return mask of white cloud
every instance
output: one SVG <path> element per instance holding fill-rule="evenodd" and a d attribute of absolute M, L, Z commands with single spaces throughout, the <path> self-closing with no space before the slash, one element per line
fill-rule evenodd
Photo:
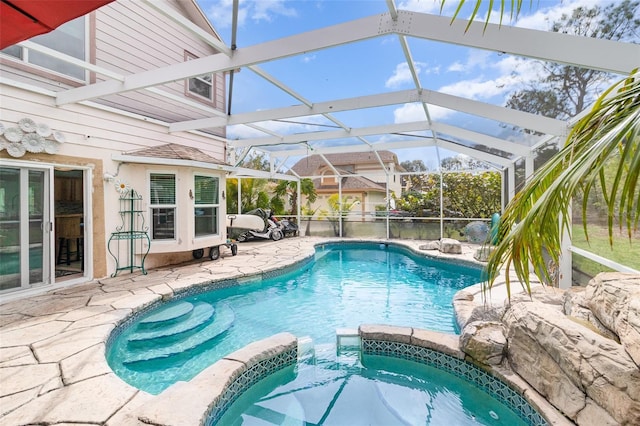
<path fill-rule="evenodd" d="M 591 8 L 597 5 L 603 7 L 612 1 L 594 0 L 574 0 L 570 1 L 565 1 L 555 4 L 551 7 L 543 7 L 536 9 L 536 2 L 533 3 L 532 10 L 525 6 L 521 10 L 521 15 L 514 26 L 532 29 L 545 30 L 549 30 L 553 22 L 559 20 L 563 14 L 570 15 L 575 8 L 582 7 Z M 527 15 L 530 12 L 534 13 Z"/>
<path fill-rule="evenodd" d="M 255 125 L 276 133 L 283 135 L 298 133 L 314 132 L 322 130 L 326 130 L 326 127 L 319 125 L 326 124 L 327 120 L 323 116 L 316 115 L 314 116 L 298 117 L 294 120 L 305 124 L 298 124 L 291 121 L 267 121 L 254 123 Z M 271 137 L 271 135 L 248 126 L 242 125 L 235 125 L 227 127 L 227 138 L 231 140 L 236 139 Z"/>
<path fill-rule="evenodd" d="M 212 24 L 218 28 L 229 28 L 232 24 L 232 8 L 233 0 L 218 0 L 209 5 L 208 9 L 204 11 Z M 239 8 L 238 15 L 238 26 L 242 25 L 246 19 L 246 15 L 247 11 L 246 8 Z"/>
<path fill-rule="evenodd" d="M 297 12 L 294 8 L 286 6 L 287 0 L 247 0 L 240 3 L 238 14 L 238 26 L 243 27 L 248 19 L 255 21 L 265 21 L 270 22 L 279 16 L 292 17 L 297 16 Z M 232 8 L 233 0 L 215 0 L 205 12 L 215 27 L 220 28 L 227 28 L 231 27 L 232 21 Z"/>
<path fill-rule="evenodd" d="M 395 88 L 400 87 L 407 84 L 412 84 L 413 80 L 410 69 L 407 63 L 403 62 L 404 63 L 397 64 L 392 76 L 385 82 L 385 87 L 390 88 Z M 426 69 L 426 64 L 419 62 L 414 62 L 415 69 L 417 74 L 420 74 L 425 67 Z M 440 68 L 435 68 L 431 70 L 427 70 L 427 73 L 434 72 L 438 72 Z"/>
<path fill-rule="evenodd" d="M 481 76 L 471 80 L 464 80 L 458 81 L 452 84 L 441 87 L 439 91 L 445 93 L 471 99 L 484 100 L 513 91 L 514 87 L 521 82 L 517 77 L 509 75 L 504 75 L 493 79 L 484 79 Z"/>
<path fill-rule="evenodd" d="M 427 119 L 421 103 L 408 103 L 394 110 L 394 123 L 401 123 L 423 121 Z M 431 119 L 437 121 L 455 112 L 454 111 L 444 108 L 432 105 L 431 104 L 428 108 Z"/>
<path fill-rule="evenodd" d="M 390 88 L 394 88 L 399 87 L 412 81 L 412 79 L 409 67 L 407 63 L 403 62 L 404 63 L 397 64 L 395 69 L 392 75 L 385 83 L 385 87 Z"/>
<path fill-rule="evenodd" d="M 274 19 L 275 16 L 280 16 L 293 17 L 297 16 L 297 12 L 294 8 L 286 6 L 286 0 L 256 0 L 252 2 L 253 6 L 253 12 L 251 15 L 251 20 L 258 21 L 262 20 L 270 22 Z"/>
<path fill-rule="evenodd" d="M 440 12 L 441 2 L 440 0 L 405 0 L 398 2 L 397 9 L 402 10 L 407 10 L 415 12 L 426 13 L 434 13 L 438 14 Z M 446 8 L 450 3 L 457 3 L 452 1 L 444 3 Z"/>
<path fill-rule="evenodd" d="M 312 62 L 316 59 L 316 55 L 314 54 L 310 55 L 306 55 L 302 58 L 302 62 L 304 63 L 308 63 Z"/>
<path fill-rule="evenodd" d="M 457 61 L 456 61 L 447 68 L 447 71 L 454 72 L 460 72 L 465 70 L 464 66 L 461 62 Z"/>

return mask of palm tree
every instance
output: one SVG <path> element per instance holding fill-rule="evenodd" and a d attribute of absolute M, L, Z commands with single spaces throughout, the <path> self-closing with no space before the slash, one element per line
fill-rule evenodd
<path fill-rule="evenodd" d="M 502 217 L 498 232 L 499 242 L 487 265 L 488 275 L 487 288 L 491 287 L 502 268 L 506 267 L 506 287 L 510 297 L 509 271 L 512 266 L 525 289 L 530 292 L 530 272 L 534 273 L 543 283 L 552 283 L 550 265 L 545 260 L 544 251 L 548 253 L 555 265 L 559 260 L 563 233 L 571 229 L 571 205 L 573 197 L 582 196 L 583 231 L 588 238 L 586 215 L 588 195 L 594 188 L 599 188 L 604 195 L 608 219 L 609 243 L 613 246 L 613 232 L 616 215 L 621 228 L 626 228 L 629 239 L 638 228 L 640 211 L 640 73 L 635 69 L 630 75 L 612 86 L 598 98 L 588 114 L 582 117 L 569 134 L 562 150 L 537 171 L 532 178 L 508 205 Z M 518 16 L 522 6 L 522 0 L 509 1 L 501 0 L 500 21 L 511 4 L 511 16 Z M 482 0 L 476 0 L 469 22 L 468 29 L 479 11 Z M 605 168 L 614 166 L 615 170 L 614 177 L 608 181 L 604 172 Z M 453 20 L 461 10 L 466 0 L 459 0 Z M 491 0 L 485 23 L 489 22 L 493 4 Z"/>
<path fill-rule="evenodd" d="M 533 272 L 542 282 L 551 283 L 551 271 L 542 254 L 545 249 L 555 264 L 559 261 L 562 236 L 565 231 L 569 232 L 571 224 L 571 202 L 574 197 L 582 196 L 583 233 L 588 237 L 586 215 L 589 193 L 597 186 L 603 193 L 607 209 L 609 243 L 613 246 L 613 233 L 616 216 L 621 228 L 626 228 L 629 240 L 638 228 L 640 216 L 640 148 L 640 73 L 634 71 L 631 76 L 620 81 L 607 90 L 596 102 L 590 111 L 574 126 L 563 148 L 542 167 L 508 205 L 502 217 L 498 233 L 499 243 L 488 262 L 489 288 L 503 265 L 507 270 L 507 291 L 510 292 L 508 273 L 512 264 L 521 283 L 530 291 L 529 273 Z M 605 167 L 614 167 L 613 179 L 606 177 Z"/>
<path fill-rule="evenodd" d="M 298 205 L 298 201 L 297 182 L 293 181 L 281 180 L 274 190 L 276 196 L 281 197 L 287 195 L 291 208 L 290 215 L 297 215 Z M 300 180 L 300 193 L 306 197 L 308 203 L 313 203 L 317 198 L 316 191 L 312 180 L 308 178 L 304 178 Z"/>

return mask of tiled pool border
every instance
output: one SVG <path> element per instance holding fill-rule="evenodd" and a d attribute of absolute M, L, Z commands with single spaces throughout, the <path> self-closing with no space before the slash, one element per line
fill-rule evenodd
<path fill-rule="evenodd" d="M 225 389 L 207 414 L 204 425 L 209 426 L 215 425 L 238 397 L 256 383 L 266 377 L 281 369 L 296 363 L 298 359 L 298 354 L 297 347 L 277 354 L 270 358 L 258 362 L 250 366 L 243 372 Z"/>
<path fill-rule="evenodd" d="M 362 339 L 362 353 L 390 356 L 416 361 L 439 368 L 474 384 L 506 405 L 528 424 L 538 426 L 545 426 L 549 424 L 531 405 L 525 398 L 502 381 L 494 377 L 470 363 L 439 351 L 419 346 L 396 342 Z M 129 316 L 117 326 L 109 336 L 106 346 L 107 352 L 115 339 L 131 324 L 143 315 L 163 303 L 171 302 L 210 291 L 242 285 L 281 276 L 311 265 L 318 257 L 319 251 L 350 245 L 355 246 L 362 244 L 390 246 L 401 252 L 405 252 L 414 256 L 452 265 L 460 265 L 471 268 L 479 268 L 478 264 L 468 260 L 443 258 L 419 251 L 405 245 L 387 241 L 351 240 L 349 241 L 328 241 L 314 245 L 315 254 L 289 265 L 249 276 L 227 279 L 213 280 L 176 291 L 172 297 L 161 299 L 152 303 Z M 216 400 L 206 415 L 206 425 L 215 424 L 238 397 L 251 386 L 267 376 L 297 361 L 297 349 L 280 353 L 251 365 L 235 379 L 231 383 Z M 372 349 L 374 344 L 378 344 L 378 350 Z"/>
<path fill-rule="evenodd" d="M 424 258 L 451 265 L 459 264 L 471 268 L 478 268 L 479 264 L 462 259 L 447 259 L 417 251 L 410 247 L 402 244 L 388 241 L 364 240 L 351 240 L 347 241 L 339 240 L 334 241 L 331 240 L 313 245 L 315 254 L 292 264 L 245 277 L 210 280 L 202 284 L 196 284 L 184 289 L 178 290 L 169 298 L 162 298 L 134 312 L 118 324 L 108 337 L 106 343 L 106 353 L 110 351 L 111 346 L 124 330 L 139 318 L 162 304 L 172 302 L 214 290 L 229 288 L 281 276 L 303 268 L 310 267 L 316 260 L 322 250 L 352 245 L 381 245 L 390 246 L 420 258 Z"/>
<path fill-rule="evenodd" d="M 297 270 L 308 267 L 315 261 L 315 256 L 311 256 L 293 264 L 280 268 L 241 278 L 222 279 L 218 280 L 212 280 L 203 284 L 196 285 L 177 291 L 170 298 L 162 298 L 134 312 L 116 325 L 115 329 L 109 335 L 106 342 L 106 353 L 109 353 L 111 346 L 114 342 L 127 328 L 141 317 L 152 310 L 163 304 L 178 301 L 193 296 L 215 290 L 223 289 L 261 281 L 262 280 L 284 275 Z"/>
<path fill-rule="evenodd" d="M 363 355 L 379 355 L 409 360 L 431 366 L 454 375 L 474 385 L 504 404 L 520 417 L 526 424 L 533 426 L 548 426 L 549 424 L 522 395 L 512 388 L 506 383 L 466 361 L 440 351 L 420 346 L 400 342 L 361 338 L 361 350 Z M 297 362 L 297 348 L 278 353 L 271 357 L 250 365 L 224 389 L 206 414 L 204 425 L 208 426 L 216 424 L 239 396 L 259 381 L 281 369 Z"/>
<path fill-rule="evenodd" d="M 362 354 L 379 355 L 394 357 L 413 361 L 428 365 L 450 373 L 473 384 L 504 404 L 517 414 L 526 423 L 533 426 L 547 426 L 548 422 L 537 412 L 525 398 L 502 381 L 494 377 L 470 363 L 439 351 L 419 346 L 398 342 L 368 339 L 361 339 Z"/>

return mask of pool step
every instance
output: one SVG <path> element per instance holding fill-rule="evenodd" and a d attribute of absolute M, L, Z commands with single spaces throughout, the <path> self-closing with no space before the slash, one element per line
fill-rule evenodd
<path fill-rule="evenodd" d="M 128 341 L 129 345 L 143 344 L 149 340 L 166 338 L 167 337 L 174 337 L 192 330 L 207 323 L 213 316 L 215 311 L 214 307 L 208 303 L 200 302 L 194 306 L 188 315 L 180 315 L 181 321 L 177 322 L 170 320 L 166 322 L 155 321 L 156 327 L 135 332 L 129 336 Z M 166 326 L 160 327 L 161 324 L 167 324 Z"/>
<path fill-rule="evenodd" d="M 210 341 L 226 331 L 231 327 L 235 319 L 235 315 L 232 309 L 226 304 L 218 304 L 215 309 L 215 314 L 212 321 L 197 333 L 192 334 L 169 346 L 157 347 L 149 349 L 149 345 L 145 346 L 144 350 L 137 352 L 132 350 L 130 354 L 123 359 L 123 364 L 127 365 L 164 359 L 189 351 L 196 348 L 201 345 Z"/>
<path fill-rule="evenodd" d="M 188 302 L 182 301 L 168 305 L 165 307 L 159 308 L 159 311 L 147 317 L 140 321 L 138 328 L 153 328 L 161 324 L 165 324 L 168 322 L 173 322 L 179 320 L 186 315 L 190 314 L 194 308 L 194 305 Z"/>

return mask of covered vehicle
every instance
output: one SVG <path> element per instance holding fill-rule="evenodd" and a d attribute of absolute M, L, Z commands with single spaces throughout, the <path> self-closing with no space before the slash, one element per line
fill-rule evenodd
<path fill-rule="evenodd" d="M 235 239 L 240 242 L 246 241 L 251 238 L 259 238 L 270 239 L 277 241 L 283 238 L 284 234 L 279 224 L 272 217 L 271 211 L 268 209 L 257 208 L 244 214 L 234 215 L 227 215 L 227 234 L 229 238 Z"/>

